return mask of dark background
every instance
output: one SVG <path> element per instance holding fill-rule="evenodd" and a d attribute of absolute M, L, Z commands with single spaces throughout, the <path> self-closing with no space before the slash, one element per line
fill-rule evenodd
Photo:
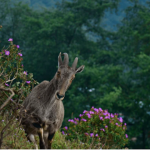
<path fill-rule="evenodd" d="M 7 0 L 0 0 L 0 23 L 3 27 L 0 32 L 0 47 L 1 49 L 9 44 L 8 39 L 13 37 L 13 43 L 20 45 L 23 55 L 23 62 L 25 70 L 34 74 L 34 78 L 39 82 L 52 79 L 57 69 L 58 60 L 57 60 L 59 52 L 66 52 L 69 54 L 70 66 L 76 56 L 79 58 L 78 66 L 85 65 L 85 69 L 82 73 L 77 75 L 70 88 L 66 93 L 66 96 L 63 102 L 65 106 L 65 119 L 63 125 L 67 125 L 67 120 L 73 117 L 78 117 L 84 110 L 88 110 L 93 106 L 97 108 L 107 109 L 110 113 L 119 113 L 127 124 L 127 133 L 129 136 L 129 141 L 128 148 L 150 148 L 150 62 L 150 0 L 139 0 L 74 0 L 70 1 L 62 0 Z"/>

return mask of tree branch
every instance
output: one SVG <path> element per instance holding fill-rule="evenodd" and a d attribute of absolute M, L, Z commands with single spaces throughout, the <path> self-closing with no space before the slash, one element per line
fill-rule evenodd
<path fill-rule="evenodd" d="M 15 94 L 12 89 L 7 89 L 0 87 L 0 90 L 8 91 L 12 93 L 8 98 L 2 105 L 1 107 L 0 105 L 0 111 L 8 104 L 11 99 Z"/>

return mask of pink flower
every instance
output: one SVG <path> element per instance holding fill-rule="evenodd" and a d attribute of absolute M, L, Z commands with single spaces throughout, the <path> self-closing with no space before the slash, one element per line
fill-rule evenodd
<path fill-rule="evenodd" d="M 105 126 L 105 128 L 108 128 L 108 126 Z"/>
<path fill-rule="evenodd" d="M 86 122 L 87 120 L 86 119 L 82 119 L 80 120 Z"/>
<path fill-rule="evenodd" d="M 6 86 L 10 86 L 6 83 L 5 84 Z"/>
<path fill-rule="evenodd" d="M 99 110 L 101 113 L 103 111 L 100 107 Z"/>
<path fill-rule="evenodd" d="M 105 131 L 102 127 L 100 130 Z"/>
<path fill-rule="evenodd" d="M 90 136 L 93 137 L 94 135 L 94 133 L 90 133 Z"/>
<path fill-rule="evenodd" d="M 22 66 L 23 68 L 23 63 Z"/>
<path fill-rule="evenodd" d="M 87 114 L 88 118 L 91 118 L 91 115 L 89 114 Z"/>
<path fill-rule="evenodd" d="M 111 118 L 115 117 L 113 116 L 115 115 L 111 114 Z"/>
<path fill-rule="evenodd" d="M 65 134 L 63 130 L 62 132 L 63 136 Z"/>
<path fill-rule="evenodd" d="M 86 113 L 88 111 L 84 110 L 83 113 Z"/>
<path fill-rule="evenodd" d="M 81 117 L 85 114 L 80 114 L 79 117 Z"/>
<path fill-rule="evenodd" d="M 17 54 L 20 56 L 22 56 L 22 54 L 20 53 Z"/>
<path fill-rule="evenodd" d="M 99 117 L 101 121 L 102 119 L 103 121 L 103 117 Z"/>
<path fill-rule="evenodd" d="M 98 137 L 98 134 L 94 135 L 97 137 Z"/>
<path fill-rule="evenodd" d="M 110 116 L 106 116 L 105 119 L 110 119 Z"/>
<path fill-rule="evenodd" d="M 17 48 L 20 48 L 19 44 L 18 46 L 17 44 Z"/>
<path fill-rule="evenodd" d="M 67 126 L 63 127 L 67 130 L 68 130 L 68 127 Z"/>
<path fill-rule="evenodd" d="M 125 134 L 126 138 L 128 138 L 128 136 L 129 135 Z"/>
<path fill-rule="evenodd" d="M 9 51 L 5 51 L 5 55 L 9 55 L 11 53 Z"/>
<path fill-rule="evenodd" d="M 124 123 L 125 126 L 128 124 Z"/>
<path fill-rule="evenodd" d="M 31 81 L 26 81 L 27 84 L 30 84 Z"/>
<path fill-rule="evenodd" d="M 115 124 L 118 125 L 118 123 Z"/>
<path fill-rule="evenodd" d="M 27 75 L 27 72 L 25 71 L 24 70 L 23 74 Z"/>
<path fill-rule="evenodd" d="M 8 41 L 10 41 L 10 42 L 14 40 L 11 38 L 10 37 Z"/>
<path fill-rule="evenodd" d="M 99 110 L 96 108 L 94 108 L 94 111 L 98 112 Z"/>
<path fill-rule="evenodd" d="M 74 118 L 75 121 L 79 121 L 79 118 Z"/>
<path fill-rule="evenodd" d="M 74 123 L 74 120 L 73 119 L 69 119 L 68 122 L 70 122 Z"/>
<path fill-rule="evenodd" d="M 75 121 L 74 122 L 75 124 L 79 124 Z"/>
<path fill-rule="evenodd" d="M 93 111 L 89 111 L 90 114 L 94 114 L 94 112 Z"/>
<path fill-rule="evenodd" d="M 122 117 L 121 117 L 117 119 L 121 122 L 123 122 L 123 121 Z"/>
<path fill-rule="evenodd" d="M 107 113 L 103 113 L 103 115 L 107 115 L 109 113 L 105 112 Z"/>

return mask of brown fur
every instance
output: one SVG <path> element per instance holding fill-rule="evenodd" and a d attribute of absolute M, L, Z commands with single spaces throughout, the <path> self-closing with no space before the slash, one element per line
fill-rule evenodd
<path fill-rule="evenodd" d="M 22 124 L 24 127 L 28 139 L 35 144 L 35 145 L 37 149 L 36 141 L 35 143 L 34 135 L 39 135 L 40 141 L 40 148 L 45 149 L 43 148 L 47 148 L 50 149 L 51 147 L 52 139 L 56 131 L 61 127 L 64 117 L 64 107 L 62 101 L 68 88 L 71 84 L 71 83 L 74 78 L 76 73 L 81 72 L 84 68 L 84 66 L 82 66 L 77 69 L 76 68 L 78 58 L 76 58 L 71 68 L 67 65 L 69 61 L 68 54 L 64 53 L 64 61 L 62 61 L 61 54 L 60 52 L 58 59 L 58 70 L 55 75 L 53 79 L 49 82 L 50 81 L 44 81 L 35 87 L 33 89 L 29 95 L 28 95 L 23 104 L 24 108 L 21 110 L 20 114 L 22 117 Z"/>

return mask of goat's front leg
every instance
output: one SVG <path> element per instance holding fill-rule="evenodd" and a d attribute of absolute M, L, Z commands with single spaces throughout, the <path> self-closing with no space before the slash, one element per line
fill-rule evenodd
<path fill-rule="evenodd" d="M 53 134 L 49 134 L 48 139 L 48 149 L 51 149 L 51 147 L 54 135 L 55 135 L 55 131 Z"/>
<path fill-rule="evenodd" d="M 27 134 L 27 136 L 26 134 L 27 138 L 29 141 L 34 143 L 35 147 L 35 149 L 38 149 L 38 145 L 36 143 L 35 138 L 33 134 Z"/>
<path fill-rule="evenodd" d="M 46 147 L 43 136 L 43 128 L 40 128 L 38 133 L 40 142 L 40 149 L 46 149 Z"/>

